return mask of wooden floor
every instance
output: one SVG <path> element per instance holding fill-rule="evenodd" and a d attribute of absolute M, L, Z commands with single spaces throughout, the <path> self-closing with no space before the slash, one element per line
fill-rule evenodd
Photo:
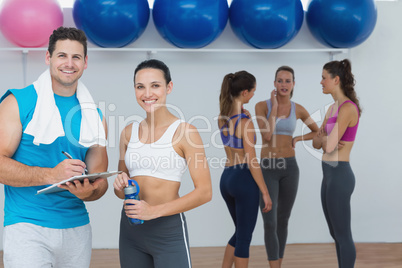
<path fill-rule="evenodd" d="M 338 268 L 337 263 L 335 249 L 333 244 L 291 244 L 287 246 L 284 261 L 282 267 L 287 268 Z M 402 268 L 402 243 L 356 243 L 357 257 L 355 268 Z M 200 247 L 191 249 L 193 268 L 218 268 L 220 267 L 224 249 L 223 247 Z M 93 251 L 91 268 L 119 268 L 118 249 L 97 249 Z M 249 268 L 267 268 L 268 264 L 266 260 L 266 255 L 264 246 L 251 246 Z M 2 261 L 2 252 L 0 252 L 1 261 L 0 262 L 0 268 L 4 267 Z"/>

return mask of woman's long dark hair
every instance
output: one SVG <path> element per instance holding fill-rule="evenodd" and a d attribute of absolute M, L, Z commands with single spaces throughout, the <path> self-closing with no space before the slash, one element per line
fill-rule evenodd
<path fill-rule="evenodd" d="M 357 105 L 359 112 L 359 117 L 362 112 L 361 106 L 360 108 L 359 100 L 354 89 L 355 83 L 354 76 L 351 71 L 351 62 L 347 59 L 340 61 L 332 61 L 325 64 L 323 68 L 325 70 L 330 74 L 332 78 L 338 76 L 340 80 L 340 87 L 345 95 L 347 97 L 351 100 Z"/>
<path fill-rule="evenodd" d="M 226 123 L 230 114 L 232 110 L 233 99 L 239 96 L 242 91 L 245 90 L 251 91 L 256 85 L 256 80 L 254 76 L 246 71 L 239 71 L 239 72 L 227 74 L 224 78 L 222 84 L 221 88 L 221 92 L 219 100 L 220 106 L 220 113 L 219 122 L 222 124 Z"/>

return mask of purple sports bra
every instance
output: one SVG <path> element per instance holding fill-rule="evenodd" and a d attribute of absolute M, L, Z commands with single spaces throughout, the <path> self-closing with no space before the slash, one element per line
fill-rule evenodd
<path fill-rule="evenodd" d="M 226 136 L 223 132 L 225 131 L 229 132 L 229 128 L 227 123 L 221 127 L 220 130 L 221 138 L 223 142 L 223 145 L 237 149 L 242 149 L 244 148 L 242 139 L 235 136 L 235 134 L 232 135 L 228 132 Z M 233 119 L 237 117 L 238 117 L 235 123 L 234 130 L 234 134 L 236 131 L 236 129 L 241 119 L 244 118 L 251 119 L 246 114 L 242 113 L 241 114 L 237 114 L 229 118 L 229 120 Z M 254 135 L 254 139 L 256 138 Z"/>
<path fill-rule="evenodd" d="M 325 126 L 325 130 L 327 133 L 328 136 L 332 131 L 337 121 L 337 117 L 341 106 L 347 102 L 349 102 L 356 106 L 357 110 L 358 109 L 357 105 L 353 102 L 349 100 L 343 102 L 338 108 L 337 112 L 331 117 L 327 120 L 327 122 Z M 355 140 L 355 138 L 357 131 L 359 123 L 359 119 L 358 117 L 358 121 L 355 126 L 351 127 L 348 127 L 343 135 L 340 140 L 342 141 L 346 141 L 350 142 Z M 332 114 L 333 106 L 332 106 L 331 110 L 331 114 Z M 360 113 L 359 116 L 360 118 Z"/>

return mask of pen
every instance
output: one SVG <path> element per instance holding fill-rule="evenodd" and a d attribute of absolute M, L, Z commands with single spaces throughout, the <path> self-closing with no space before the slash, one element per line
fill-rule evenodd
<path fill-rule="evenodd" d="M 62 151 L 62 155 L 63 153 L 67 158 L 72 159 L 74 158 L 68 153 L 64 151 Z M 85 174 L 88 174 L 88 170 L 85 168 L 84 170 Z"/>

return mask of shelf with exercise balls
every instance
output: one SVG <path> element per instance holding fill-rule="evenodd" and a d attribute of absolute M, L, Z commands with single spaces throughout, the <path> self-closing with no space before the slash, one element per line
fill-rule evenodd
<path fill-rule="evenodd" d="M 304 15 L 302 4 L 300 0 L 233 0 L 230 7 L 229 16 L 230 25 L 235 34 L 241 41 L 250 46 L 261 49 L 275 49 L 283 46 L 292 40 L 298 33 L 302 26 Z"/>
<path fill-rule="evenodd" d="M 6 0 L 1 4 L 0 15 L 0 30 L 5 38 L 12 43 L 20 47 L 41 47 L 47 44 L 49 37 L 55 29 L 63 25 L 63 15 L 62 10 L 57 0 Z"/>
<path fill-rule="evenodd" d="M 145 30 L 149 21 L 150 13 L 149 5 L 147 0 L 123 0 L 105 1 L 83 0 L 75 0 L 73 8 L 73 18 L 77 27 L 85 32 L 89 41 L 100 47 L 113 48 L 124 47 L 137 40 Z"/>
<path fill-rule="evenodd" d="M 375 27 L 377 19 L 377 10 L 374 0 L 312 0 L 309 4 L 306 16 L 307 25 L 312 34 L 319 42 L 328 47 L 339 48 L 351 48 L 359 45 L 365 41 L 372 33 Z"/>
<path fill-rule="evenodd" d="M 76 27 L 84 30 L 90 42 L 88 46 L 88 51 L 109 52 L 144 52 L 149 59 L 157 53 L 181 52 L 186 53 L 313 53 L 328 53 L 332 59 L 338 54 L 348 53 L 349 49 L 345 48 L 324 47 L 318 42 L 305 44 L 299 43 L 281 48 L 298 34 L 303 22 L 303 12 L 300 0 L 233 0 L 230 9 L 226 0 L 155 0 L 152 12 L 154 25 L 148 26 L 150 20 L 151 11 L 147 0 L 124 0 L 104 1 L 76 0 L 72 9 L 71 15 Z M 63 13 L 57 0 L 5 0 L 0 11 L 0 26 L 6 39 L 18 46 L 12 47 L 0 47 L 0 51 L 11 51 L 22 52 L 24 67 L 27 54 L 32 51 L 46 51 L 48 38 L 52 31 L 63 24 Z M 135 43 L 147 30 L 147 26 L 149 31 L 140 42 Z M 223 43 L 218 40 L 225 30 Z M 64 11 L 64 16 L 71 14 Z M 230 19 L 231 27 L 227 24 Z M 30 17 L 27 12 L 35 16 Z M 155 38 L 162 37 L 159 41 Z M 64 18 L 67 22 L 70 18 Z"/>
<path fill-rule="evenodd" d="M 181 48 L 201 48 L 208 45 L 218 38 L 223 31 L 227 23 L 228 17 L 228 5 L 227 0 L 183 0 L 179 1 L 175 0 L 155 0 L 152 13 L 155 26 L 158 32 L 166 41 L 175 46 Z"/>

